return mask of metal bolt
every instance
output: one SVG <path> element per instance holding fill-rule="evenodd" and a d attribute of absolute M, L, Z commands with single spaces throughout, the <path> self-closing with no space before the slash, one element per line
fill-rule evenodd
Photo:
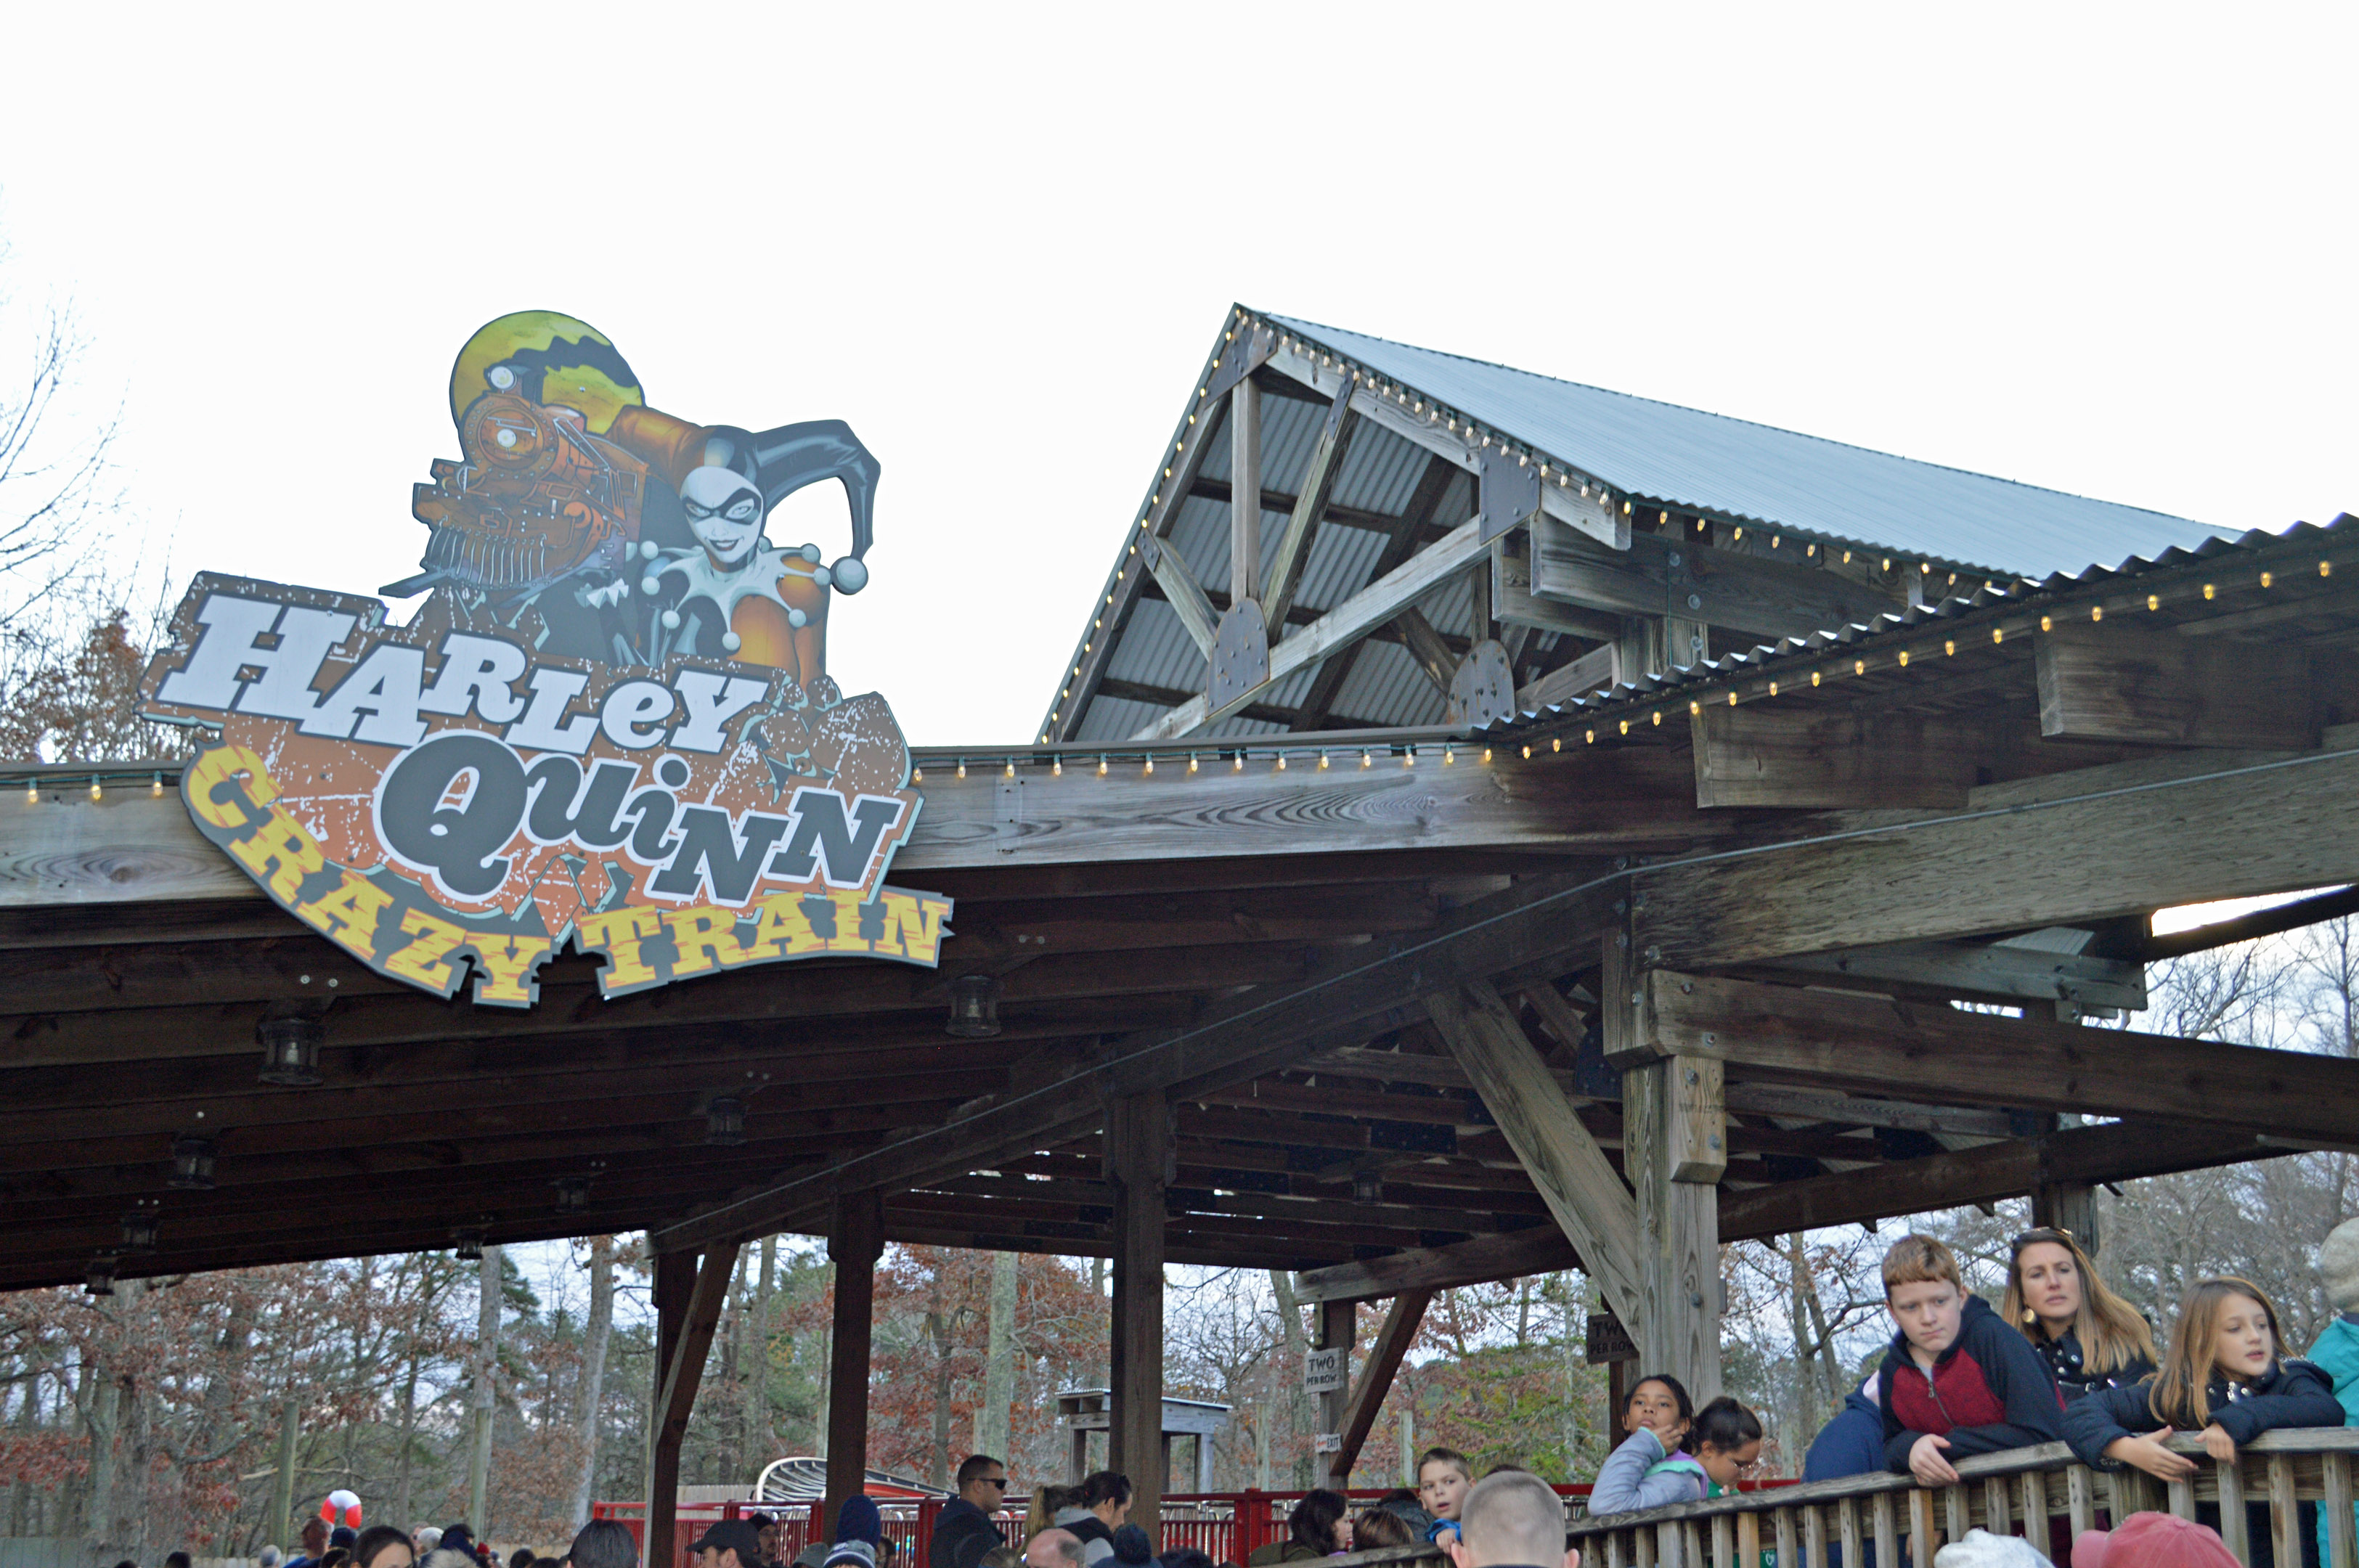
<path fill-rule="evenodd" d="M 1708 1032 L 1702 1035 L 1702 1042 L 1707 1046 L 1716 1045 L 1716 1033 Z"/>
<path fill-rule="evenodd" d="M 1680 984 L 1680 989 L 1682 994 L 1692 994 L 1694 988 L 1692 981 L 1684 980 Z"/>
<path fill-rule="evenodd" d="M 1668 565 L 1672 568 L 1681 567 L 1683 558 L 1680 552 L 1674 550 L 1668 553 Z"/>
<path fill-rule="evenodd" d="M 1700 1076 L 1696 1070 L 1690 1068 L 1685 1071 L 1685 1083 L 1690 1087 L 1696 1086 L 1700 1080 Z"/>
<path fill-rule="evenodd" d="M 1635 1006 L 1643 1004 L 1643 996 L 1641 992 L 1634 990 L 1630 994 L 1629 1002 Z"/>
<path fill-rule="evenodd" d="M 1701 1309 L 1703 1304 L 1703 1298 L 1701 1292 L 1690 1292 L 1690 1307 L 1696 1309 Z"/>
<path fill-rule="evenodd" d="M 1659 963 L 1661 957 L 1661 951 L 1658 946 L 1648 946 L 1645 951 L 1645 958 L 1647 963 L 1652 964 Z"/>
<path fill-rule="evenodd" d="M 1709 1147 L 1714 1150 L 1719 1150 L 1723 1144 L 1722 1135 L 1715 1133 L 1709 1136 L 1707 1141 Z"/>
<path fill-rule="evenodd" d="M 1686 606 L 1691 610 L 1700 609 L 1701 605 L 1701 596 L 1690 592 L 1686 598 Z"/>

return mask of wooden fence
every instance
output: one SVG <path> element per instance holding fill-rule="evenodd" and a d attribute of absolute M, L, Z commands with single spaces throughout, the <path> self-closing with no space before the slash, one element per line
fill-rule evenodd
<path fill-rule="evenodd" d="M 1902 1476 L 1871 1476 L 1742 1494 L 1704 1502 L 1573 1520 L 1568 1532 L 1588 1568 L 1758 1568 L 1770 1550 L 1778 1568 L 1825 1568 L 1835 1547 L 1845 1568 L 1862 1568 L 1871 1550 L 1876 1568 L 1901 1568 L 1903 1539 L 1909 1542 L 1908 1563 L 1929 1565 L 1940 1545 L 1973 1529 L 2023 1536 L 2048 1552 L 2053 1520 L 2073 1535 L 2150 1509 L 2196 1519 L 2199 1504 L 2217 1508 L 2219 1533 L 2239 1563 L 2251 1563 L 2250 1533 L 2260 1527 L 2273 1543 L 2277 1564 L 2301 1563 L 2302 1503 L 2322 1504 L 2328 1525 L 2328 1568 L 2359 1568 L 2359 1543 L 2354 1543 L 2353 1455 L 2359 1453 L 2359 1429 L 2341 1428 L 2270 1433 L 2242 1450 L 2235 1462 L 2213 1462 L 2192 1436 L 2172 1438 L 2169 1446 L 2196 1459 L 2195 1476 L 2169 1486 L 2139 1471 L 2098 1472 L 2080 1464 L 2061 1443 L 1959 1461 L 1960 1485 L 1928 1490 Z M 2256 1528 L 2247 1509 L 2267 1515 Z"/>

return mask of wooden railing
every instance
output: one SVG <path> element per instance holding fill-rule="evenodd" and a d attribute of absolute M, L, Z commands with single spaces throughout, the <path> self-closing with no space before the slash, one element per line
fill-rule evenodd
<path fill-rule="evenodd" d="M 2234 1462 L 2212 1462 L 2194 1437 L 2174 1437 L 2169 1445 L 2197 1462 L 2193 1478 L 2167 1485 L 2139 1471 L 2099 1472 L 2081 1465 L 2062 1443 L 1960 1460 L 1961 1485 L 1927 1490 L 1902 1476 L 1866 1476 L 1572 1521 L 1568 1533 L 1589 1568 L 1758 1568 L 1764 1551 L 1775 1551 L 1777 1568 L 1826 1568 L 1834 1547 L 1844 1568 L 1863 1568 L 1870 1550 L 1876 1568 L 1902 1568 L 1901 1542 L 1909 1541 L 1908 1563 L 1927 1566 L 1938 1547 L 1976 1527 L 1996 1534 L 2024 1535 L 2045 1554 L 2053 1521 L 2064 1522 L 2071 1535 L 2150 1509 L 2196 1519 L 2198 1504 L 2218 1507 L 2220 1534 L 2239 1563 L 2251 1563 L 2247 1509 L 2263 1508 L 2277 1564 L 2302 1563 L 2300 1503 L 2318 1503 L 2328 1524 L 2329 1568 L 2359 1568 L 2359 1542 L 2354 1542 L 2353 1456 L 2359 1452 L 2359 1429 L 2339 1428 L 2270 1433 L 2242 1450 Z"/>

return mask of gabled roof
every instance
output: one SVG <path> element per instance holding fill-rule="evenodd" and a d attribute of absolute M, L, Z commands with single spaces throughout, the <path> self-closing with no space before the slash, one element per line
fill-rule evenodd
<path fill-rule="evenodd" d="M 2185 518 L 2008 481 L 1300 320 L 1273 316 L 1265 318 L 1627 493 L 1742 521 L 1765 523 L 1832 542 L 1940 558 L 2006 575 L 2038 578 L 2196 545 L 2218 531 Z"/>
<path fill-rule="evenodd" d="M 2227 532 L 2180 517 L 2048 490 L 1237 307 L 1212 344 L 1044 714 L 1041 741 L 1089 744 L 1186 732 L 1214 743 L 1294 733 L 1443 724 L 1448 669 L 1499 622 L 1527 629 L 1505 635 L 1508 678 L 1545 707 L 1543 676 L 1587 676 L 1576 661 L 1629 633 L 1620 616 L 1678 614 L 1642 602 L 1662 588 L 1663 540 L 1675 535 L 1717 552 L 1687 569 L 1719 571 L 1734 552 L 1789 564 L 1835 572 L 1859 591 L 1762 587 L 1744 621 L 1731 600 L 1689 598 L 1715 648 L 1850 623 L 1976 582 L 2024 582 L 2197 546 Z M 1229 611 L 1232 477 L 1227 393 L 1241 376 L 1259 391 L 1260 582 L 1270 583 L 1299 491 L 1310 481 L 1324 502 L 1303 551 L 1288 624 L 1269 630 L 1272 654 L 1347 600 L 1364 611 L 1378 580 L 1468 520 L 1484 503 L 1482 452 L 1538 468 L 1553 515 L 1574 491 L 1593 513 L 1625 522 L 1626 577 L 1578 588 L 1535 586 L 1476 627 L 1477 596 L 1466 571 L 1426 575 L 1398 614 L 1285 670 L 1219 715 L 1203 715 L 1212 637 L 1206 623 Z M 1353 435 L 1332 472 L 1318 454 L 1336 437 L 1328 415 L 1338 393 L 1351 399 Z M 1189 616 L 1171 600 L 1169 576 L 1200 601 Z"/>

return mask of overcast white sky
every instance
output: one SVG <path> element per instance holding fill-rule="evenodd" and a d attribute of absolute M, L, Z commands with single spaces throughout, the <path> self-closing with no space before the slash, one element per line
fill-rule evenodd
<path fill-rule="evenodd" d="M 831 663 L 849 689 L 884 689 L 919 741 L 1016 741 L 1033 726 L 1230 300 L 1907 454 L 2238 526 L 2280 527 L 2356 505 L 2353 146 L 2347 97 L 2359 6 L 1291 6 L 1265 3 L 1147 7 L 18 7 L 0 57 L 0 207 L 18 305 L 71 297 L 92 338 L 84 406 L 125 405 L 125 475 L 155 552 L 168 535 L 176 576 L 201 567 L 364 590 L 412 569 L 422 537 L 408 487 L 457 446 L 443 405 L 450 360 L 475 324 L 525 306 L 566 309 L 614 336 L 658 406 L 705 422 L 847 417 L 884 462 L 873 588 L 839 609 Z M 799 496 L 773 535 L 842 547 L 840 491 Z"/>

